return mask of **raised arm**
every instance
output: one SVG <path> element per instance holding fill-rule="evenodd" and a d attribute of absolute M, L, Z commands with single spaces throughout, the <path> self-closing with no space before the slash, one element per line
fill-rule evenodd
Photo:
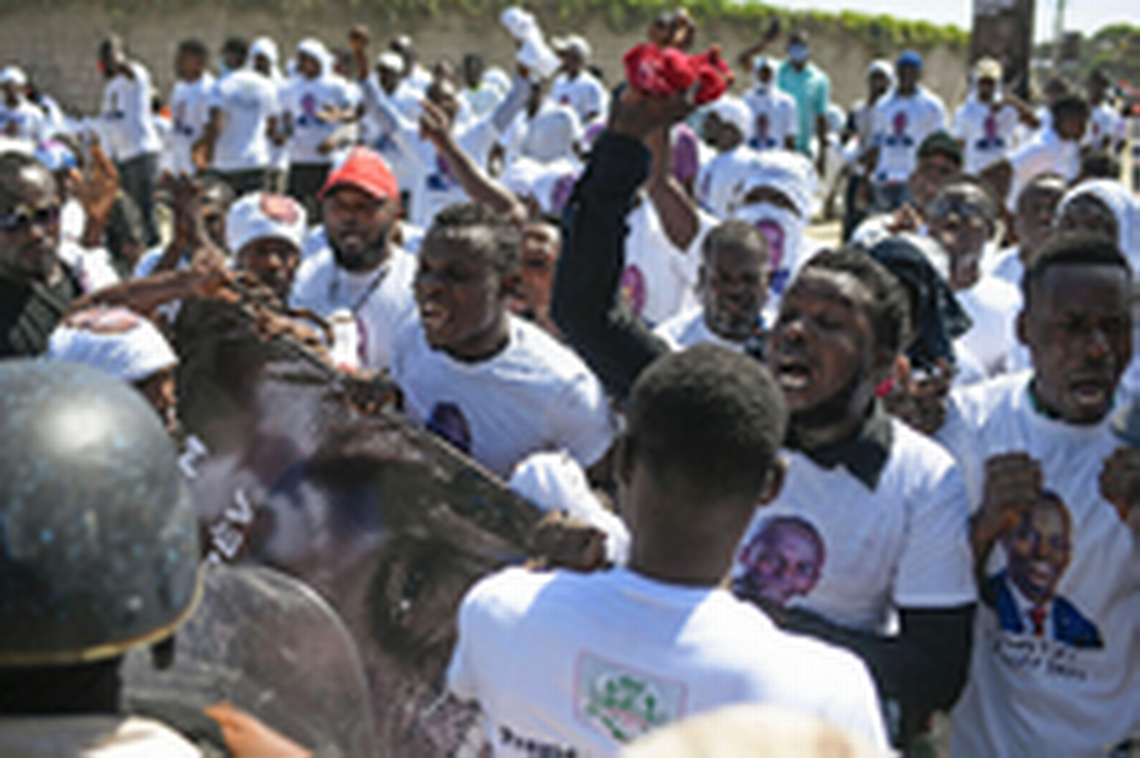
<path fill-rule="evenodd" d="M 453 138 L 446 116 L 441 110 L 429 101 L 424 101 L 422 105 L 421 132 L 433 145 L 438 153 L 445 159 L 466 194 L 474 201 L 488 206 L 522 224 L 526 219 L 527 213 L 524 204 L 507 188 L 490 177 Z"/>
<path fill-rule="evenodd" d="M 649 175 L 650 153 L 643 141 L 650 132 L 670 126 L 689 109 L 682 96 L 654 99 L 627 89 L 613 102 L 608 129 L 596 140 L 587 169 L 572 194 L 563 217 L 563 247 L 554 281 L 552 316 L 572 346 L 601 378 L 609 393 L 620 402 L 626 398 L 635 379 L 646 366 L 669 349 L 620 299 L 619 284 L 624 267 L 625 221 L 635 193 Z"/>

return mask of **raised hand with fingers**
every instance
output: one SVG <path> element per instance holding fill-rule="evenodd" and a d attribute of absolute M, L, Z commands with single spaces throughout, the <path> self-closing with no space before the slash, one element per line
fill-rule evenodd
<path fill-rule="evenodd" d="M 88 217 L 100 221 L 106 220 L 115 204 L 120 186 L 120 178 L 117 168 L 103 149 L 97 142 L 90 146 L 90 159 L 83 180 L 76 189 L 76 196 Z"/>
<path fill-rule="evenodd" d="M 1099 477 L 1099 485 L 1101 496 L 1114 507 L 1122 521 L 1136 534 L 1140 534 L 1140 450 L 1126 447 L 1116 449 L 1105 461 Z"/>
<path fill-rule="evenodd" d="M 975 566 L 980 572 L 996 540 L 1017 526 L 1026 512 L 1034 506 L 1043 489 L 1043 473 L 1039 462 L 1023 451 L 994 455 L 986 461 L 982 505 L 973 518 L 971 539 L 975 553 Z"/>

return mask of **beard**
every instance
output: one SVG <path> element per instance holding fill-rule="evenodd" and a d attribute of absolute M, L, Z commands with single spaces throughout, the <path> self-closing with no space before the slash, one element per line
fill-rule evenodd
<path fill-rule="evenodd" d="M 388 242 L 391 231 L 391 226 L 386 226 L 375 239 L 369 241 L 359 250 L 346 250 L 335 241 L 333 237 L 329 235 L 329 243 L 338 265 L 347 271 L 355 273 L 365 272 L 373 269 L 388 257 Z"/>
<path fill-rule="evenodd" d="M 837 392 L 814 407 L 790 413 L 790 427 L 802 429 L 815 429 L 828 427 L 849 416 L 851 409 L 864 385 L 865 371 L 855 371 L 847 382 Z M 863 414 L 867 408 L 861 408 L 858 413 Z"/>

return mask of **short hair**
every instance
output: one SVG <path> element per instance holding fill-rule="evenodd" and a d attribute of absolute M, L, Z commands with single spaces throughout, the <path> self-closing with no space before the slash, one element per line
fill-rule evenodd
<path fill-rule="evenodd" d="M 245 38 L 236 36 L 231 36 L 226 39 L 222 47 L 222 55 L 231 55 L 240 59 L 243 63 L 248 56 L 249 44 Z"/>
<path fill-rule="evenodd" d="M 706 258 L 715 249 L 727 247 L 739 247 L 758 246 L 766 257 L 769 250 L 768 238 L 755 226 L 739 219 L 731 219 L 721 223 L 709 231 L 702 242 L 701 249 L 702 258 Z"/>
<path fill-rule="evenodd" d="M 229 208 L 236 198 L 236 194 L 231 184 L 216 173 L 210 172 L 198 177 L 201 187 L 203 202 L 210 203 L 215 203 L 225 208 Z"/>
<path fill-rule="evenodd" d="M 1119 267 L 1131 281 L 1132 270 L 1129 262 L 1116 243 L 1100 234 L 1084 231 L 1074 231 L 1061 233 L 1047 240 L 1029 267 L 1024 271 L 1021 282 L 1021 288 L 1026 308 L 1031 304 L 1034 285 L 1040 281 L 1050 269 L 1059 266 L 1090 265 L 1105 265 Z"/>
<path fill-rule="evenodd" d="M 1019 209 L 1027 196 L 1029 192 L 1037 189 L 1048 183 L 1060 183 L 1059 189 L 1062 195 L 1066 192 L 1068 188 L 1066 179 L 1058 173 L 1050 171 L 1046 171 L 1035 175 L 1025 183 L 1018 193 L 1015 205 L 1015 209 Z"/>
<path fill-rule="evenodd" d="M 521 233 L 516 224 L 507 216 L 479 203 L 461 203 L 446 207 L 436 215 L 428 231 L 427 236 L 463 234 L 472 230 L 486 229 L 486 243 L 480 251 L 500 275 L 514 274 L 519 270 Z M 474 235 L 472 241 L 481 241 L 480 235 Z"/>
<path fill-rule="evenodd" d="M 664 483 L 703 493 L 713 499 L 728 494 L 748 493 L 755 498 L 763 489 L 786 432 L 788 411 L 780 388 L 763 365 L 742 353 L 706 343 L 656 359 L 634 383 L 627 409 L 628 433 L 633 460 L 645 466 L 650 475 Z"/>
<path fill-rule="evenodd" d="M 938 197 L 957 187 L 969 187 L 979 190 L 984 198 L 990 214 L 990 221 L 996 221 L 999 210 L 999 204 L 990 185 L 984 180 L 973 174 L 958 173 L 945 180 L 937 190 L 934 197 Z"/>
<path fill-rule="evenodd" d="M 960 167 L 963 163 L 963 152 L 961 147 L 949 132 L 939 130 L 929 135 L 920 143 L 916 155 L 919 158 L 935 155 L 940 155 L 950 160 Z"/>
<path fill-rule="evenodd" d="M 207 46 L 199 38 L 188 38 L 179 43 L 178 50 L 179 53 L 185 53 L 200 58 L 207 58 L 209 54 Z"/>
<path fill-rule="evenodd" d="M 886 349 L 892 353 L 898 353 L 908 341 L 910 332 L 910 304 L 907 292 L 899 280 L 884 266 L 865 253 L 851 248 L 842 248 L 837 250 L 824 250 L 807 260 L 800 272 L 812 269 L 847 273 L 862 283 L 868 290 L 871 296 L 867 314 L 873 328 L 877 347 Z"/>
<path fill-rule="evenodd" d="M 1121 164 L 1112 153 L 1102 150 L 1097 150 L 1086 154 L 1081 158 L 1080 177 L 1087 179 L 1104 179 L 1119 180 L 1121 173 Z"/>
<path fill-rule="evenodd" d="M 15 190 L 14 186 L 18 179 L 27 169 L 40 170 L 51 179 L 54 187 L 54 177 L 46 166 L 34 157 L 26 153 L 16 151 L 0 152 L 0 196 L 5 198 L 14 194 Z"/>
<path fill-rule="evenodd" d="M 1088 78 L 1088 82 L 1098 84 L 1106 87 L 1111 86 L 1111 79 L 1104 69 L 1098 67 L 1093 69 L 1089 74 Z"/>
<path fill-rule="evenodd" d="M 1058 98 L 1052 105 L 1050 110 L 1054 125 L 1058 125 L 1063 121 L 1069 118 L 1078 116 L 1087 118 L 1090 113 L 1090 106 L 1085 98 L 1076 94 L 1067 94 Z"/>

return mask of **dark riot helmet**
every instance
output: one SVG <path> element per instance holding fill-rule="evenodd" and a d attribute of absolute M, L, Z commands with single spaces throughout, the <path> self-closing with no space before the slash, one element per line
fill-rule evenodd
<path fill-rule="evenodd" d="M 95 661 L 120 655 L 130 648 L 163 640 L 191 614 L 198 597 L 198 536 L 196 519 L 178 468 L 175 447 L 152 409 L 137 390 L 87 366 L 12 361 L 0 363 L 0 667 L 65 665 Z"/>

